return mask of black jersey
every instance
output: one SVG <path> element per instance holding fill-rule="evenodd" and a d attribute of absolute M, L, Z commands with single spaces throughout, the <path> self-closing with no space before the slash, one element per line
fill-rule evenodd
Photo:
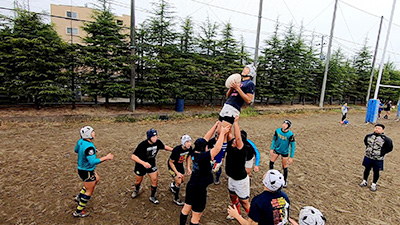
<path fill-rule="evenodd" d="M 225 161 L 226 174 L 230 177 L 235 180 L 241 180 L 247 177 L 247 173 L 245 169 L 246 157 L 246 152 L 245 148 L 239 149 L 236 147 L 232 147 L 232 142 L 234 141 L 229 141 L 228 144 L 227 148 L 226 163 Z"/>
<path fill-rule="evenodd" d="M 192 147 L 191 147 L 188 149 L 184 149 L 182 145 L 178 145 L 173 149 L 171 154 L 169 158 L 169 160 L 172 160 L 173 162 L 173 163 L 177 169 L 180 168 L 184 168 L 183 164 L 192 152 Z M 168 163 L 168 168 L 170 168 L 169 161 Z"/>
<path fill-rule="evenodd" d="M 207 186 L 212 183 L 213 183 L 213 179 L 211 163 L 210 164 L 211 159 L 211 155 L 210 151 L 205 151 L 207 152 L 200 152 L 202 153 L 194 152 L 193 155 L 193 172 L 192 174 L 189 182 L 196 185 L 202 185 Z"/>
<path fill-rule="evenodd" d="M 133 153 L 133 154 L 137 156 L 142 160 L 146 162 L 147 162 L 153 166 L 155 166 L 156 159 L 155 161 L 155 159 L 157 154 L 160 149 L 165 149 L 165 146 L 161 140 L 157 140 L 155 143 L 151 144 L 147 141 L 149 140 L 144 140 L 139 144 Z"/>

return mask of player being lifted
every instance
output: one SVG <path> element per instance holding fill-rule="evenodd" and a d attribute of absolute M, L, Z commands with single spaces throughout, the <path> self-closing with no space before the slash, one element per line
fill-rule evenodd
<path fill-rule="evenodd" d="M 240 115 L 241 108 L 245 102 L 249 104 L 252 102 L 254 94 L 255 88 L 255 83 L 251 80 L 256 74 L 256 68 L 251 64 L 245 66 L 241 74 L 242 78 L 241 83 L 231 83 L 231 87 L 229 89 L 226 94 L 227 99 L 219 115 L 219 120 L 221 123 L 218 129 L 217 134 L 220 128 L 223 123 L 233 124 L 236 117 Z M 215 184 L 220 184 L 219 177 L 222 171 L 221 167 L 223 158 L 225 154 L 226 146 L 226 140 L 224 140 L 224 144 L 222 149 L 213 161 L 213 170 L 216 174 Z M 227 127 L 227 124 L 223 125 Z"/>
<path fill-rule="evenodd" d="M 132 194 L 132 198 L 136 198 L 138 195 L 141 183 L 142 183 L 144 175 L 147 173 L 151 180 L 151 195 L 149 199 L 153 204 L 159 204 L 159 200 L 155 196 L 157 190 L 158 182 L 158 177 L 159 173 L 156 164 L 156 157 L 160 149 L 164 149 L 168 151 L 172 151 L 172 148 L 166 145 L 160 140 L 158 138 L 158 134 L 156 130 L 152 129 L 146 131 L 147 139 L 141 142 L 137 147 L 133 153 L 131 158 L 135 163 L 135 172 L 136 178 L 134 183 L 135 189 Z"/>

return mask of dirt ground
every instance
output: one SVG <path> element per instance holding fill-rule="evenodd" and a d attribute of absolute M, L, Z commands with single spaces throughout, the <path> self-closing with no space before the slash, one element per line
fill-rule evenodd
<path fill-rule="evenodd" d="M 140 194 L 136 199 L 131 199 L 134 163 L 130 158 L 133 151 L 139 142 L 145 139 L 145 131 L 152 127 L 158 130 L 161 140 L 166 144 L 172 146 L 178 145 L 180 136 L 186 133 L 196 138 L 204 135 L 216 119 L 200 119 L 190 118 L 185 120 L 129 123 L 117 123 L 110 120 L 97 120 L 88 123 L 96 130 L 95 146 L 99 149 L 98 156 L 103 156 L 111 151 L 115 156 L 114 160 L 98 165 L 96 169 L 101 178 L 94 194 L 88 205 L 87 210 L 91 215 L 87 218 L 73 218 L 72 213 L 77 206 L 72 197 L 77 194 L 82 185 L 77 173 L 76 164 L 77 156 L 73 151 L 75 144 L 79 137 L 78 130 L 89 122 L 51 122 L 19 123 L 5 122 L 0 125 L 0 224 L 178 224 L 180 208 L 172 202 L 173 196 L 167 186 L 172 180 L 167 170 L 166 162 L 170 152 L 160 151 L 157 157 L 157 164 L 160 174 L 157 196 L 160 201 L 160 205 L 153 205 L 148 199 L 150 192 L 150 180 L 146 176 Z M 386 134 L 393 139 L 395 148 L 386 158 L 384 170 L 378 183 L 378 191 L 374 192 L 358 186 L 362 179 L 363 168 L 361 164 L 364 154 L 363 137 L 373 131 L 373 126 L 364 124 L 365 112 L 350 112 L 348 118 L 350 123 L 347 127 L 339 124 L 340 112 L 309 112 L 300 114 L 273 114 L 239 119 L 241 127 L 246 130 L 250 139 L 256 144 L 261 153 L 260 173 L 253 172 L 251 187 L 251 197 L 263 191 L 262 176 L 268 169 L 269 158 L 267 152 L 275 129 L 281 126 L 284 119 L 290 119 L 293 123 L 292 130 L 296 137 L 296 151 L 293 165 L 289 169 L 289 186 L 285 190 L 291 201 L 291 217 L 297 219 L 301 206 L 311 205 L 321 210 L 326 217 L 329 224 L 372 224 L 400 224 L 400 205 L 399 200 L 400 172 L 398 168 L 400 157 L 397 141 L 400 137 L 399 123 L 392 119 L 379 121 L 387 125 Z M 226 177 L 224 173 L 221 185 L 209 185 L 207 208 L 200 222 L 205 225 L 224 224 L 239 224 L 235 221 L 226 221 L 226 211 L 229 201 Z M 280 160 L 274 166 L 280 170 Z M 184 184 L 181 193 L 186 193 Z"/>

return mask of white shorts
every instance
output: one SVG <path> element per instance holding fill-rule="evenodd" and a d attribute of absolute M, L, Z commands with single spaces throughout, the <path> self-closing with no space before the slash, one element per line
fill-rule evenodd
<path fill-rule="evenodd" d="M 224 104 L 224 105 L 221 111 L 220 112 L 220 116 L 223 117 L 236 117 L 240 115 L 240 111 L 236 109 L 236 108 L 231 105 L 227 104 Z"/>
<path fill-rule="evenodd" d="M 249 176 L 245 176 L 247 177 L 241 180 L 235 180 L 229 177 L 228 178 L 228 189 L 230 193 L 236 194 L 239 198 L 243 200 L 251 198 L 250 197 L 250 185 Z"/>
<path fill-rule="evenodd" d="M 250 170 L 253 166 L 254 159 L 254 155 L 253 158 L 245 162 L 245 168 L 250 168 Z"/>

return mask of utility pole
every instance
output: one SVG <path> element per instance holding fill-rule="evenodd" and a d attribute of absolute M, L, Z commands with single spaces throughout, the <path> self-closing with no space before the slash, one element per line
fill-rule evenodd
<path fill-rule="evenodd" d="M 75 102 L 76 98 L 75 87 L 75 81 L 74 64 L 74 56 L 72 52 L 71 55 L 71 76 L 72 80 L 71 84 L 72 98 L 72 109 L 75 109 L 76 107 Z M 72 11 L 72 0 L 71 0 L 70 5 L 70 9 L 71 17 L 69 18 L 70 20 L 70 43 L 71 47 L 70 50 L 73 51 L 74 51 L 73 44 L 73 28 Z"/>
<path fill-rule="evenodd" d="M 263 0 L 260 0 L 259 5 L 258 23 L 257 28 L 256 43 L 254 57 L 254 65 L 257 70 L 258 58 L 259 45 L 260 31 L 261 27 L 262 11 Z M 253 78 L 254 85 L 256 85 L 256 81 L 257 73 Z M 254 92 L 253 99 L 251 105 L 254 105 L 255 97 L 256 92 L 255 94 Z"/>
<path fill-rule="evenodd" d="M 375 65 L 376 57 L 378 49 L 379 41 L 380 39 L 381 29 L 383 21 L 383 16 L 381 16 L 381 19 L 378 34 L 377 38 L 376 45 L 373 58 L 371 72 L 369 84 L 366 100 L 367 105 L 370 97 L 370 94 L 372 86 L 373 77 L 374 73 L 374 69 Z"/>
<path fill-rule="evenodd" d="M 322 61 L 324 59 L 323 56 L 323 51 L 324 39 L 324 35 L 322 35 L 321 42 L 320 58 Z"/>
<path fill-rule="evenodd" d="M 135 90 L 134 92 L 135 84 L 135 79 L 136 75 L 135 70 L 135 58 L 134 60 L 135 52 L 135 47 L 136 49 L 135 42 L 135 0 L 131 0 L 131 17 L 130 34 L 131 47 L 130 45 L 132 60 L 130 75 L 130 85 L 133 90 L 133 91 L 130 97 L 130 103 L 129 110 L 132 112 L 136 111 L 135 110 L 135 100 L 136 102 L 135 95 Z"/>
<path fill-rule="evenodd" d="M 338 0 L 335 0 L 335 4 L 334 9 L 332 23 L 331 28 L 327 55 L 325 69 L 322 86 L 320 99 L 319 106 L 321 108 L 323 108 L 324 102 L 325 93 L 326 87 L 327 77 L 329 66 L 330 57 L 331 51 L 332 42 L 334 30 L 335 22 L 337 7 Z"/>
<path fill-rule="evenodd" d="M 381 60 L 381 63 L 379 69 L 378 77 L 375 89 L 374 98 L 375 99 L 377 99 L 381 79 L 384 65 L 385 55 L 389 39 L 392 23 L 393 18 L 394 14 L 395 4 L 396 6 L 396 0 L 394 0 L 393 3 L 392 10 L 390 18 L 389 23 L 387 34 L 384 48 Z"/>

